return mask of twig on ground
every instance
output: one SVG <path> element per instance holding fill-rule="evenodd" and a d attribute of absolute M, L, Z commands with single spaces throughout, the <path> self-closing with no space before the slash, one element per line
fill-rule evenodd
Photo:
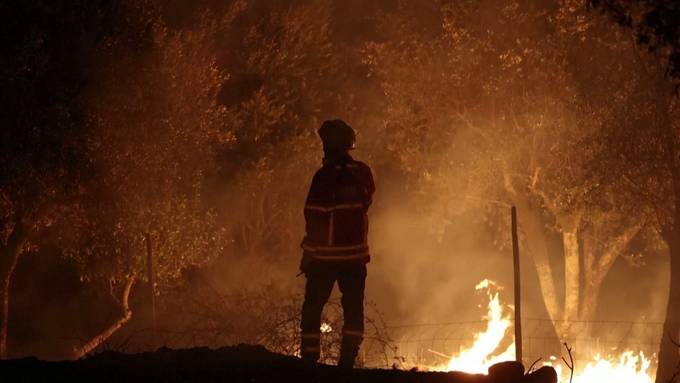
<path fill-rule="evenodd" d="M 529 367 L 526 372 L 526 374 L 531 374 L 534 370 L 535 365 L 543 358 L 540 357 L 534 361 Z"/>
<path fill-rule="evenodd" d="M 562 344 L 565 346 L 569 356 L 570 362 L 567 362 L 567 361 L 563 356 L 562 359 L 565 364 L 570 370 L 570 377 L 569 382 L 572 383 L 574 372 L 574 360 L 572 354 L 572 348 L 570 348 L 566 342 Z"/>
<path fill-rule="evenodd" d="M 427 349 L 427 351 L 435 355 L 443 358 L 447 360 L 451 359 L 452 357 L 453 356 L 449 355 L 430 349 Z"/>

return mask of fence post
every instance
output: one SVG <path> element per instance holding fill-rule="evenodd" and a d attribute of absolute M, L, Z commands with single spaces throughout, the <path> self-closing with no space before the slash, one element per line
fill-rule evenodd
<path fill-rule="evenodd" d="M 516 208 L 514 205 L 511 209 L 511 211 L 513 255 L 514 277 L 514 311 L 515 345 L 516 361 L 521 363 L 523 359 L 522 356 L 522 339 L 521 316 L 521 299 L 520 276 L 519 250 L 517 230 L 517 215 Z"/>
<path fill-rule="evenodd" d="M 157 347 L 157 333 L 156 317 L 155 296 L 154 290 L 155 280 L 153 270 L 153 266 L 152 247 L 150 231 L 145 234 L 145 239 L 147 251 L 147 268 L 149 285 L 150 299 L 151 310 L 152 328 L 152 345 L 154 349 Z"/>

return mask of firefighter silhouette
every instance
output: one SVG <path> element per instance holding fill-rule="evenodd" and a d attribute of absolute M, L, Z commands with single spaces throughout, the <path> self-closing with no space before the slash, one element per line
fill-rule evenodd
<path fill-rule="evenodd" d="M 324 155 L 322 167 L 314 175 L 305 205 L 306 234 L 302 243 L 303 254 L 300 269 L 306 276 L 305 297 L 301 315 L 301 355 L 304 360 L 316 362 L 320 356 L 320 322 L 322 312 L 336 281 L 342 294 L 341 302 L 343 310 L 344 321 L 340 354 L 338 365 L 345 368 L 352 368 L 363 338 L 364 324 L 364 292 L 366 273 L 366 265 L 370 259 L 367 242 L 368 222 L 367 214 L 375 188 L 371 170 L 367 165 L 352 158 L 348 151 L 355 148 L 355 131 L 342 120 L 330 120 L 324 122 L 318 132 L 323 144 Z"/>

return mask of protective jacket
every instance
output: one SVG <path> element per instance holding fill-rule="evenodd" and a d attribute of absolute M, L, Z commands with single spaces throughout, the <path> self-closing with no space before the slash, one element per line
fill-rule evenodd
<path fill-rule="evenodd" d="M 347 153 L 338 158 L 324 161 L 324 165 L 314 175 L 305 205 L 304 214 L 306 222 L 306 234 L 302 244 L 303 252 L 303 264 L 314 265 L 340 265 L 365 264 L 370 261 L 369 248 L 367 243 L 368 221 L 367 213 L 375 188 L 371 170 L 366 164 L 354 160 Z"/>

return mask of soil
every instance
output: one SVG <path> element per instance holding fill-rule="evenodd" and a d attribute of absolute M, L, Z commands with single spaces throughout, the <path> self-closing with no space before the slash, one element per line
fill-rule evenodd
<path fill-rule="evenodd" d="M 154 352 L 131 354 L 107 351 L 80 360 L 55 362 L 29 358 L 0 361 L 0 381 L 5 382 L 173 382 L 246 382 L 250 383 L 271 382 L 306 382 L 323 383 L 327 382 L 378 383 L 552 383 L 558 381 L 553 369 L 544 368 L 531 375 L 523 375 L 524 368 L 517 362 L 503 362 L 491 368 L 493 379 L 485 375 L 473 375 L 460 372 L 431 372 L 378 369 L 365 369 L 343 370 L 335 366 L 307 363 L 298 358 L 272 353 L 263 347 L 243 344 L 219 349 L 197 348 L 178 350 L 162 348 Z"/>
<path fill-rule="evenodd" d="M 219 349 L 197 348 L 177 350 L 162 348 L 154 352 L 131 354 L 104 352 L 76 361 L 44 361 L 34 358 L 28 358 L 0 361 L 0 381 L 5 382 L 53 382 L 57 381 L 80 382 L 244 382 L 250 383 L 265 382 L 343 382 L 360 383 L 364 382 L 417 383 L 490 383 L 486 375 L 473 375 L 457 372 L 426 372 L 380 369 L 366 369 L 342 370 L 334 366 L 308 364 L 297 358 L 273 353 L 260 346 L 239 345 Z"/>

